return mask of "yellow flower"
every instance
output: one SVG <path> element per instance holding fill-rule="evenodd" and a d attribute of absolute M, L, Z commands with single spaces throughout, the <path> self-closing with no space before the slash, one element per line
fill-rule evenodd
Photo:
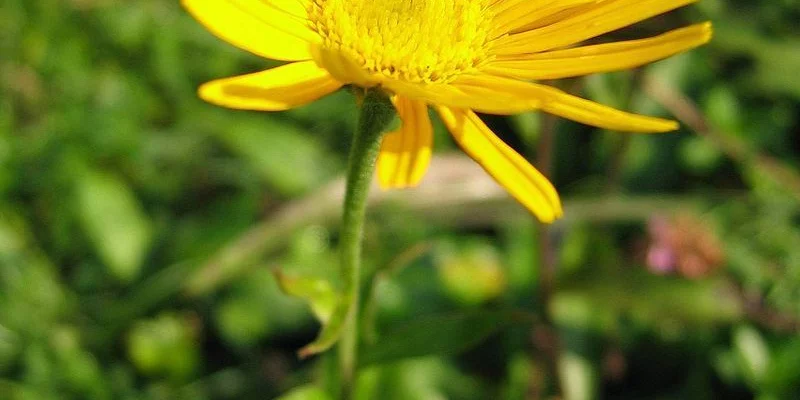
<path fill-rule="evenodd" d="M 560 200 L 551 183 L 522 157 L 492 133 L 474 112 L 503 115 L 539 110 L 600 128 L 636 132 L 663 132 L 677 129 L 676 122 L 616 110 L 531 81 L 571 77 L 636 67 L 698 46 L 710 40 L 711 24 L 705 23 L 678 29 L 650 38 L 603 44 L 576 46 L 580 42 L 687 5 L 696 0 L 181 0 L 186 8 L 213 33 L 230 43 L 262 57 L 291 62 L 275 69 L 206 83 L 199 88 L 200 97 L 212 103 L 236 109 L 278 111 L 306 104 L 349 84 L 365 87 L 379 87 L 391 95 L 403 125 L 384 137 L 378 162 L 378 177 L 383 188 L 398 188 L 418 185 L 431 159 L 432 129 L 427 106 L 434 107 L 458 144 L 510 193 L 542 221 L 550 222 L 562 215 Z"/>

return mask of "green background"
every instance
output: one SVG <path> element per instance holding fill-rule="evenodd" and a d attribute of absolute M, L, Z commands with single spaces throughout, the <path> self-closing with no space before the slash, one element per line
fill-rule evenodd
<path fill-rule="evenodd" d="M 679 133 L 637 136 L 600 130 L 536 114 L 484 118 L 500 136 L 534 163 L 552 159 L 551 175 L 565 202 L 567 216 L 546 231 L 462 155 L 436 120 L 436 159 L 420 190 L 375 194 L 366 234 L 366 298 L 360 399 L 539 399 L 561 392 L 564 399 L 779 399 L 800 397 L 800 120 L 800 2 L 704 0 L 698 4 L 604 37 L 604 41 L 649 36 L 693 22 L 712 20 L 717 34 L 710 45 L 642 69 L 558 82 L 559 87 L 623 109 L 682 120 Z M 171 0 L 3 0 L 0 13 L 0 399 L 263 399 L 289 394 L 289 399 L 324 399 L 336 362 L 330 354 L 300 361 L 294 353 L 314 338 L 336 295 L 337 181 L 341 177 L 357 111 L 354 96 L 345 90 L 302 108 L 273 114 L 232 111 L 205 104 L 195 96 L 201 82 L 276 66 L 215 39 Z M 658 250 L 675 264 L 647 258 Z"/>

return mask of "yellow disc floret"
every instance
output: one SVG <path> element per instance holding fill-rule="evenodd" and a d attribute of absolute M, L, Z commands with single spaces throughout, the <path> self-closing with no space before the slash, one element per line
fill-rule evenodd
<path fill-rule="evenodd" d="M 486 51 L 491 19 L 486 17 L 486 0 L 314 0 L 309 11 L 309 19 L 312 26 L 322 38 L 322 46 L 325 51 L 338 52 L 354 62 L 368 74 L 412 82 L 449 82 L 462 73 L 476 70 L 488 57 Z"/>

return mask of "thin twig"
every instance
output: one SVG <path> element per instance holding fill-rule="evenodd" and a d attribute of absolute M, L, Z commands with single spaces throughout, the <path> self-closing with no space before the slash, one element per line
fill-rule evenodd
<path fill-rule="evenodd" d="M 633 136 L 629 134 L 619 134 L 618 132 L 608 131 L 607 134 L 615 135 L 615 141 L 610 160 L 607 172 L 606 189 L 607 194 L 614 193 L 620 190 L 622 184 L 623 174 L 626 165 L 627 156 L 631 146 Z M 636 69 L 630 76 L 630 83 L 624 96 L 625 100 L 620 105 L 622 109 L 630 109 L 633 98 L 634 90 L 640 83 L 643 75 L 641 69 Z"/>
<path fill-rule="evenodd" d="M 541 225 L 539 237 L 540 258 L 539 262 L 540 272 L 540 277 L 539 294 L 540 304 L 543 308 L 543 319 L 546 323 L 550 322 L 547 311 L 554 290 L 556 269 L 555 249 L 553 247 L 548 225 Z M 537 154 L 537 166 L 542 173 L 546 176 L 550 176 L 552 168 L 552 155 L 554 142 L 555 118 L 548 115 L 542 116 L 542 126 Z"/>
<path fill-rule="evenodd" d="M 539 286 L 538 291 L 540 312 L 542 324 L 534 328 L 534 336 L 538 349 L 545 357 L 549 376 L 553 379 L 553 383 L 557 395 L 563 392 L 560 383 L 559 370 L 560 345 L 558 334 L 549 312 L 555 290 L 557 267 L 557 253 L 552 238 L 550 226 L 541 224 L 538 237 L 539 255 Z M 541 120 L 541 127 L 540 136 L 537 148 L 537 167 L 546 176 L 552 176 L 553 157 L 555 140 L 556 118 L 548 114 L 543 114 Z"/>

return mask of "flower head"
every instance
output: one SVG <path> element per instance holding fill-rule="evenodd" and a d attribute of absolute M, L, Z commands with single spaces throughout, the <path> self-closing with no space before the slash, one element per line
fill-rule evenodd
<path fill-rule="evenodd" d="M 474 112 L 503 115 L 539 110 L 593 126 L 630 132 L 662 132 L 677 129 L 676 122 L 616 110 L 534 82 L 538 80 L 564 78 L 637 67 L 698 46 L 710 40 L 711 26 L 705 23 L 678 29 L 651 38 L 603 44 L 577 45 L 584 41 L 686 5 L 696 0 L 226 0 L 181 0 L 186 8 L 213 33 L 230 43 L 265 58 L 291 62 L 274 69 L 205 83 L 200 89 L 200 97 L 212 103 L 237 109 L 279 111 L 306 104 L 349 84 L 364 87 L 379 87 L 391 95 L 403 125 L 384 137 L 378 162 L 379 181 L 385 189 L 418 185 L 431 159 L 432 132 L 427 106 L 434 107 L 458 144 L 506 189 L 542 221 L 551 222 L 562 214 L 559 198 L 551 183 L 522 157 L 493 134 Z"/>

